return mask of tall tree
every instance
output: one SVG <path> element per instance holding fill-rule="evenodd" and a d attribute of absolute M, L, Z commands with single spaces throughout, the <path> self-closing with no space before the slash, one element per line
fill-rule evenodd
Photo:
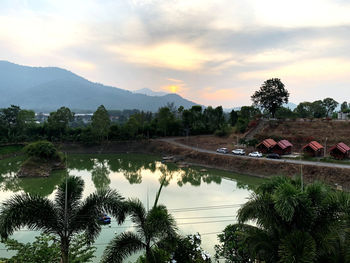
<path fill-rule="evenodd" d="M 102 105 L 98 107 L 98 108 L 94 113 L 91 120 L 91 124 L 93 133 L 97 136 L 100 141 L 102 141 L 108 134 L 111 123 L 108 112 L 107 111 L 103 105 Z"/>
<path fill-rule="evenodd" d="M 59 238 L 61 251 L 61 259 L 63 263 L 67 263 L 71 239 L 75 234 L 84 232 L 89 243 L 93 242 L 100 232 L 101 227 L 97 220 L 100 215 L 105 212 L 112 214 L 117 219 L 119 223 L 123 222 L 125 218 L 125 205 L 122 198 L 116 191 L 108 189 L 98 191 L 88 196 L 85 200 L 81 200 L 84 187 L 84 182 L 80 177 L 67 177 L 67 185 L 64 180 L 59 186 L 54 201 L 48 199 L 37 195 L 26 194 L 28 193 L 14 195 L 13 197 L 2 204 L 0 212 L 0 232 L 1 238 L 7 239 L 14 231 L 26 226 L 30 229 L 43 231 L 46 233 L 52 234 Z"/>
<path fill-rule="evenodd" d="M 66 107 L 62 107 L 55 112 L 51 112 L 49 117 L 47 121 L 49 130 L 52 135 L 57 136 L 61 139 L 62 139 L 62 134 L 63 136 L 66 132 L 68 128 L 69 122 L 73 121 L 74 117 L 74 113 L 72 113 L 70 109 Z"/>
<path fill-rule="evenodd" d="M 251 97 L 254 104 L 261 107 L 265 109 L 271 113 L 273 118 L 275 117 L 275 113 L 278 108 L 282 106 L 283 103 L 288 103 L 289 94 L 281 80 L 277 78 L 273 78 L 265 81 L 258 91 L 255 92 Z"/>
<path fill-rule="evenodd" d="M 341 105 L 341 112 L 347 112 L 349 109 L 349 105 L 345 100 Z"/>
<path fill-rule="evenodd" d="M 333 112 L 338 105 L 339 103 L 332 98 L 325 98 L 322 102 L 324 106 L 326 109 L 326 116 L 328 116 L 332 115 Z"/>

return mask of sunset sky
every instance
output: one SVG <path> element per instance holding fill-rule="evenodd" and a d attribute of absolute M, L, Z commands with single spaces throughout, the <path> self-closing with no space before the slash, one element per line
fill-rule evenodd
<path fill-rule="evenodd" d="M 332 97 L 341 102 L 345 100 L 350 101 L 350 1 L 342 0 L 239 0 L 44 0 L 0 0 L 0 60 L 7 60 L 18 64 L 34 66 L 57 66 L 67 69 L 92 81 L 130 90 L 149 88 L 155 91 L 177 92 L 186 98 L 205 105 L 222 105 L 227 108 L 251 104 L 250 97 L 267 78 L 279 77 L 291 94 L 290 101 L 296 103 Z"/>

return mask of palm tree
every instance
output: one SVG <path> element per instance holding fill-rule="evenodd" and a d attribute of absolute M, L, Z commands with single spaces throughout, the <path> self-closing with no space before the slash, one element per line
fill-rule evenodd
<path fill-rule="evenodd" d="M 336 197 L 339 194 L 333 191 L 323 184 L 319 183 L 315 183 L 308 185 L 302 190 L 300 181 L 284 177 L 277 177 L 259 186 L 248 202 L 242 206 L 238 213 L 238 218 L 240 225 L 253 220 L 257 225 L 246 228 L 244 244 L 247 244 L 249 250 L 252 258 L 268 262 L 301 262 L 305 263 L 310 262 L 331 262 L 330 259 L 335 256 L 331 252 L 335 250 L 334 241 L 335 235 L 340 228 L 344 212 L 339 201 Z"/>
<path fill-rule="evenodd" d="M 165 180 L 164 179 L 157 194 L 154 206 L 147 212 L 141 201 L 137 199 L 128 200 L 126 205 L 132 221 L 137 229 L 137 233 L 129 231 L 116 236 L 108 245 L 103 255 L 102 262 L 107 263 L 120 263 L 127 257 L 139 251 L 146 251 L 146 262 L 156 262 L 156 257 L 153 250 L 160 244 L 168 240 L 176 238 L 176 233 L 177 227 L 174 218 L 168 213 L 167 208 L 163 205 L 157 205 L 160 193 Z"/>
<path fill-rule="evenodd" d="M 40 230 L 46 233 L 54 234 L 60 239 L 61 253 L 61 262 L 68 263 L 69 248 L 72 237 L 77 233 L 84 232 L 89 242 L 93 242 L 100 232 L 101 227 L 97 219 L 104 212 L 110 213 L 121 223 L 124 221 L 126 208 L 122 197 L 114 190 L 106 189 L 101 190 L 89 195 L 85 200 L 81 200 L 84 187 L 84 182 L 80 177 L 70 176 L 59 185 L 54 201 L 48 199 L 40 196 L 26 193 L 16 195 L 3 203 L 0 212 L 0 236 L 5 239 L 15 231 L 25 226 L 33 230 Z"/>

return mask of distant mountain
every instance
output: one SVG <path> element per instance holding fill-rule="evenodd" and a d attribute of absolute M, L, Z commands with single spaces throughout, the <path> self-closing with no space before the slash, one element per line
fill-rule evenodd
<path fill-rule="evenodd" d="M 103 105 L 108 109 L 120 110 L 125 109 L 135 109 L 151 111 L 156 111 L 161 107 L 173 102 L 177 107 L 183 105 L 186 109 L 198 104 L 191 101 L 187 100 L 176 94 L 169 94 L 158 96 L 150 96 L 96 83 L 91 82 L 67 70 L 55 67 L 33 67 L 23 66 L 4 61 L 0 61 L 0 108 L 7 107 L 11 105 L 18 105 L 22 108 L 40 111 L 46 111 L 55 110 L 62 106 L 66 106 L 73 109 L 95 110 L 99 105 Z"/>
<path fill-rule="evenodd" d="M 148 88 L 145 88 L 141 89 L 133 91 L 134 93 L 145 94 L 143 95 L 154 96 L 163 96 L 168 94 L 170 93 L 162 92 L 157 92 L 152 90 Z"/>

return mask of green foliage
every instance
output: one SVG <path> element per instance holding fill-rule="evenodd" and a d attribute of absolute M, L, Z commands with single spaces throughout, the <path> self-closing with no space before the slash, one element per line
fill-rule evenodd
<path fill-rule="evenodd" d="M 51 142 L 45 141 L 40 141 L 32 143 L 31 143 L 24 147 L 23 151 L 29 156 L 32 157 L 34 157 L 46 159 L 51 159 L 56 158 L 58 157 L 58 153 L 56 148 L 55 147 Z"/>
<path fill-rule="evenodd" d="M 219 129 L 214 132 L 215 137 L 216 136 L 223 137 L 229 135 L 231 131 L 231 127 L 228 125 L 224 125 Z"/>
<path fill-rule="evenodd" d="M 41 235 L 35 237 L 35 241 L 32 243 L 28 243 L 24 244 L 17 241 L 13 239 L 9 239 L 5 241 L 5 245 L 8 250 L 12 251 L 16 251 L 16 255 L 15 255 L 8 259 L 3 259 L 10 263 L 24 262 L 33 263 L 38 263 L 59 262 L 61 257 L 61 252 L 60 243 L 56 241 L 58 240 L 52 235 L 42 233 Z M 71 243 L 71 249 L 69 255 L 69 262 L 75 263 L 86 262 L 92 262 L 96 248 L 88 244 L 87 240 L 84 235 L 78 234 L 73 237 Z"/>
<path fill-rule="evenodd" d="M 67 263 L 73 235 L 84 233 L 88 243 L 93 242 L 100 232 L 101 228 L 100 224 L 96 220 L 102 213 L 106 212 L 114 216 L 120 224 L 125 218 L 125 208 L 122 197 L 116 191 L 108 189 L 104 189 L 96 192 L 88 196 L 85 200 L 81 200 L 84 187 L 84 182 L 81 178 L 75 177 L 67 177 L 67 185 L 65 180 L 58 187 L 54 200 L 35 195 L 25 193 L 21 194 L 17 194 L 7 201 L 3 202 L 0 214 L 0 234 L 2 239 L 6 239 L 16 230 L 21 227 L 25 226 L 35 230 L 40 230 L 53 235 L 59 239 L 61 251 L 61 259 L 63 263 Z M 67 196 L 67 214 L 68 222 L 65 221 L 65 203 Z M 77 251 L 83 251 L 86 249 L 82 248 Z"/>
<path fill-rule="evenodd" d="M 245 243 L 245 239 L 244 235 L 245 227 L 242 225 L 227 225 L 224 230 L 223 233 L 219 234 L 218 237 L 220 244 L 215 245 L 215 253 L 216 251 L 215 258 L 217 259 L 221 258 L 225 258 L 225 263 L 248 263 L 253 262 L 252 258 L 249 255 L 249 246 Z"/>
<path fill-rule="evenodd" d="M 127 201 L 128 212 L 131 217 L 131 221 L 136 225 L 137 233 L 129 231 L 116 236 L 109 244 L 105 250 L 103 255 L 102 262 L 120 262 L 128 256 L 141 251 L 146 251 L 146 262 L 154 262 L 155 257 L 154 253 L 159 244 L 176 237 L 176 230 L 177 230 L 174 218 L 169 214 L 165 206 L 155 203 L 151 210 L 147 212 L 140 200 L 135 199 Z"/>
<path fill-rule="evenodd" d="M 333 112 L 338 105 L 339 103 L 333 99 L 331 98 L 325 98 L 322 102 L 324 107 L 326 108 L 326 116 L 331 116 Z"/>
<path fill-rule="evenodd" d="M 111 123 L 108 112 L 107 111 L 103 105 L 102 105 L 98 107 L 98 108 L 94 113 L 92 117 L 91 122 L 92 132 L 95 134 L 99 141 L 102 141 L 108 134 Z"/>
<path fill-rule="evenodd" d="M 288 108 L 282 107 L 281 107 L 277 109 L 275 116 L 278 119 L 293 119 L 297 117 L 297 114 L 293 112 L 293 111 Z"/>
<path fill-rule="evenodd" d="M 65 107 L 61 107 L 61 108 L 54 112 L 51 112 L 49 117 L 48 118 L 47 123 L 48 137 L 52 139 L 55 138 L 62 139 L 62 136 L 66 134 L 68 128 L 69 122 L 73 120 L 74 118 L 74 113 L 71 112 L 69 108 Z"/>
<path fill-rule="evenodd" d="M 345 112 L 344 113 L 348 112 L 350 107 L 349 108 L 349 104 L 345 101 L 341 104 L 341 112 Z"/>
<path fill-rule="evenodd" d="M 240 132 L 240 133 L 244 133 L 246 130 L 248 126 L 248 120 L 242 118 L 238 118 L 238 120 L 236 124 L 236 130 Z"/>
<path fill-rule="evenodd" d="M 323 118 L 328 116 L 327 110 L 328 111 L 332 110 L 331 109 L 326 107 L 323 101 L 319 100 L 318 101 L 310 102 L 304 102 L 300 103 L 294 111 L 299 117 L 304 118 Z"/>
<path fill-rule="evenodd" d="M 239 224 L 233 226 L 242 230 L 239 236 L 243 242 L 231 243 L 235 236 L 231 236 L 227 239 L 223 236 L 224 243 L 218 249 L 219 253 L 223 254 L 226 248 L 242 249 L 253 260 L 258 260 L 268 262 L 333 262 L 332 258 L 344 258 L 344 251 L 339 251 L 338 246 L 345 247 L 344 242 L 350 241 L 344 235 L 343 229 L 349 229 L 349 194 L 336 192 L 321 183 L 314 183 L 302 188 L 300 180 L 283 177 L 276 177 L 259 186 L 248 202 L 243 205 L 238 213 Z M 256 227 L 243 224 L 249 221 L 256 221 Z M 230 255 L 225 256 L 230 259 Z"/>
<path fill-rule="evenodd" d="M 276 78 L 272 78 L 265 81 L 260 88 L 260 90 L 255 92 L 251 97 L 254 104 L 263 108 L 267 110 L 271 113 L 274 119 L 276 111 L 279 107 L 281 107 L 283 103 L 288 103 L 289 94 L 280 79 Z"/>
<path fill-rule="evenodd" d="M 229 120 L 232 127 L 234 127 L 236 124 L 238 119 L 238 115 L 237 111 L 233 110 L 230 112 L 230 120 Z"/>

